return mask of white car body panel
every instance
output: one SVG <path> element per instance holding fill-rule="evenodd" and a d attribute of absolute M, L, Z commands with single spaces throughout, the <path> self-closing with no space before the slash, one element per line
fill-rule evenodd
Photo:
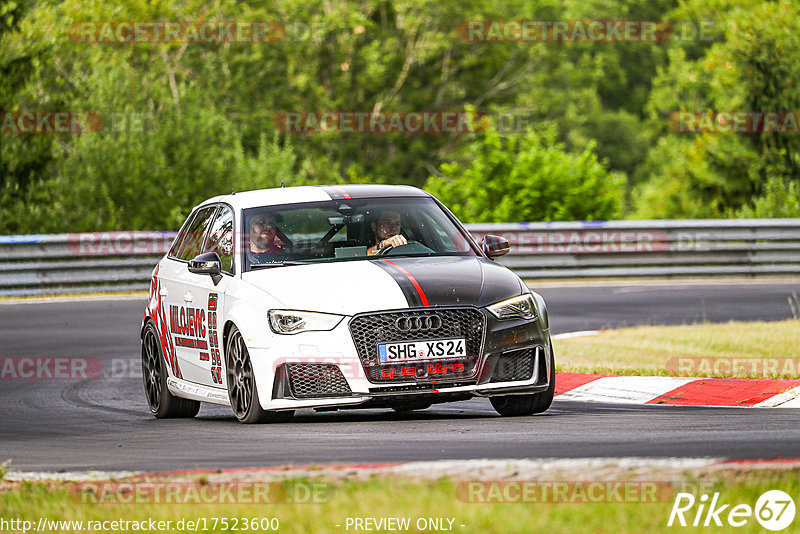
<path fill-rule="evenodd" d="M 391 276 L 384 270 L 369 261 L 364 260 L 347 262 L 267 268 L 244 273 L 241 279 L 265 290 L 289 308 L 299 310 L 305 310 L 344 315 L 352 315 L 365 312 L 392 309 L 407 308 L 408 304 L 404 294 Z"/>

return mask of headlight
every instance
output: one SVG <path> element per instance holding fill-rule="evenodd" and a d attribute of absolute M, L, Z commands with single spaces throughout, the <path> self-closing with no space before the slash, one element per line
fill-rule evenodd
<path fill-rule="evenodd" d="M 344 316 L 331 314 L 313 312 L 289 310 L 270 310 L 268 313 L 270 326 L 273 332 L 280 334 L 295 334 L 307 331 L 329 331 L 336 327 L 342 320 Z"/>
<path fill-rule="evenodd" d="M 518 318 L 523 319 L 531 319 L 536 317 L 536 308 L 532 295 L 525 294 L 505 300 L 489 306 L 487 308 L 494 316 L 501 320 Z"/>

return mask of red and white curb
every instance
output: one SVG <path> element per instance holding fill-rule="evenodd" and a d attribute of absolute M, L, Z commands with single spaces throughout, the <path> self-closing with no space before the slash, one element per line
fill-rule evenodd
<path fill-rule="evenodd" d="M 556 394 L 561 400 L 631 404 L 657 404 L 691 406 L 704 406 L 800 408 L 800 380 L 784 379 L 738 379 L 645 376 L 613 376 L 578 373 L 557 373 Z M 552 339 L 565 339 L 597 335 L 605 331 L 591 330 L 552 335 Z"/>
<path fill-rule="evenodd" d="M 800 408 L 800 380 L 782 379 L 733 379 L 644 376 L 611 376 L 577 373 L 556 373 L 556 394 L 558 399 L 580 401 L 629 404 L 656 404 L 690 406 L 770 407 L 791 408 Z"/>

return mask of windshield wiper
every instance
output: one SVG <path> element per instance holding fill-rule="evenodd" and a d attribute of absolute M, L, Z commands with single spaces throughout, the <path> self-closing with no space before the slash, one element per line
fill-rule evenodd
<path fill-rule="evenodd" d="M 311 263 L 310 261 L 294 260 L 285 260 L 287 261 L 272 262 L 256 263 L 252 263 L 250 266 L 251 269 L 255 269 L 277 267 L 287 266 L 304 265 Z"/>

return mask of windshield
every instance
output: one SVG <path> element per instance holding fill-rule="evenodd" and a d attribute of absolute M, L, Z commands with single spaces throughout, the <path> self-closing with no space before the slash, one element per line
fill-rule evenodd
<path fill-rule="evenodd" d="M 432 198 L 387 198 L 383 199 L 354 199 L 249 208 L 243 211 L 242 226 L 244 271 L 301 262 L 324 262 L 366 259 L 387 256 L 479 255 L 470 240 L 437 204 Z M 390 242 L 403 244 L 388 246 Z"/>

